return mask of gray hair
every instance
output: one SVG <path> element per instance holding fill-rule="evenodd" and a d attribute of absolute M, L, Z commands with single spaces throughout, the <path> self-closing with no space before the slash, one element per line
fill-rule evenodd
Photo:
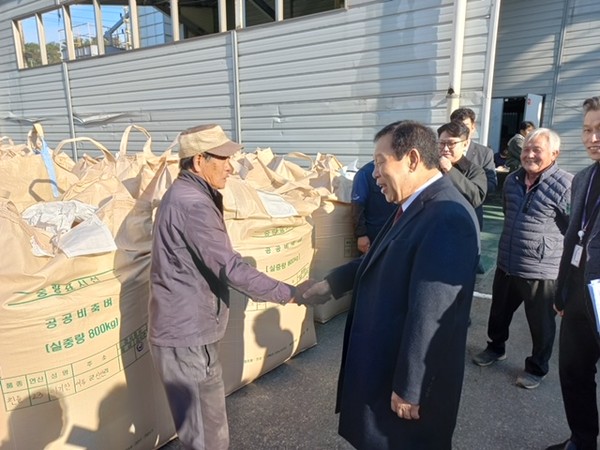
<path fill-rule="evenodd" d="M 524 147 L 532 140 L 538 137 L 542 136 L 546 137 L 551 148 L 551 150 L 560 150 L 561 140 L 559 135 L 554 131 L 548 128 L 537 128 L 529 133 L 526 137 L 523 145 Z"/>

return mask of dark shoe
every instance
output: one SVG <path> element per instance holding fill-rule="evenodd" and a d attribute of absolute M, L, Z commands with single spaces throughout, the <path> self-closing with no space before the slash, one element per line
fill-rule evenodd
<path fill-rule="evenodd" d="M 577 450 L 577 447 L 570 439 L 562 443 L 553 445 L 546 448 L 546 450 Z"/>
<path fill-rule="evenodd" d="M 506 353 L 498 353 L 494 351 L 487 347 L 485 350 L 479 353 L 472 358 L 472 361 L 477 365 L 483 367 L 488 366 L 492 364 L 497 361 L 506 360 Z"/>
<path fill-rule="evenodd" d="M 525 371 L 517 377 L 516 384 L 518 386 L 527 389 L 534 389 L 538 387 L 545 376 L 540 376 L 529 373 Z"/>
<path fill-rule="evenodd" d="M 477 268 L 476 273 L 479 274 L 484 274 L 487 272 L 481 263 L 482 262 L 479 262 Z"/>

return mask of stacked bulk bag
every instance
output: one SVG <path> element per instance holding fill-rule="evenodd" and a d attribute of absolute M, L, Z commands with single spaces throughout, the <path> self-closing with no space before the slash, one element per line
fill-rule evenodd
<path fill-rule="evenodd" d="M 3 137 L 0 154 L 0 241 L 5 256 L 0 260 L 0 389 L 4 408 L 0 408 L 0 442 L 3 448 L 19 450 L 38 448 L 120 448 L 151 449 L 163 445 L 175 432 L 164 391 L 154 369 L 147 344 L 147 309 L 152 220 L 157 204 L 178 173 L 178 158 L 168 150 L 160 155 L 152 154 L 150 135 L 140 127 L 131 126 L 124 133 L 119 151 L 114 155 L 100 143 L 88 138 L 65 140 L 43 157 L 35 149 L 44 136 L 36 131 L 29 144 L 18 147 Z M 263 167 L 253 156 L 239 156 L 240 175 L 231 177 L 225 191 L 225 221 L 236 249 L 266 273 L 296 285 L 308 277 L 314 251 L 311 226 L 308 218 L 321 199 L 310 186 L 289 183 L 279 176 L 251 169 Z M 231 297 L 230 323 L 221 348 L 225 384 L 228 393 L 248 383 L 300 351 L 317 343 L 310 307 L 256 303 L 240 294 Z M 21 216 L 27 207 L 43 209 L 29 214 L 43 222 L 58 211 L 67 211 L 74 205 L 85 205 L 86 217 L 75 216 L 70 227 L 56 234 L 28 224 Z M 99 159 L 85 156 L 75 163 L 60 150 L 66 143 L 88 141 L 104 156 Z M 132 154 L 127 143 L 130 131 L 141 131 L 147 139 L 141 152 Z M 241 175 L 262 178 L 262 190 L 251 188 Z"/>
<path fill-rule="evenodd" d="M 315 170 L 318 176 L 311 181 L 311 185 L 318 187 L 323 194 L 320 207 L 311 214 L 315 230 L 315 246 L 316 250 L 311 271 L 311 278 L 321 280 L 334 268 L 359 257 L 352 218 L 350 201 L 351 197 L 352 179 L 346 176 L 343 165 L 332 155 L 318 155 L 315 162 Z M 333 299 L 314 308 L 314 317 L 317 322 L 324 323 L 339 314 L 349 309 L 351 298 L 351 292 L 338 299 Z"/>
<path fill-rule="evenodd" d="M 61 153 L 52 154 L 43 141 L 43 129 L 38 125 L 30 134 L 28 144 L 14 145 L 10 139 L 5 137 L 0 148 L 0 181 L 2 188 L 2 197 L 10 199 L 18 209 L 22 210 L 31 205 L 41 201 L 50 201 L 57 200 L 67 187 L 76 182 L 79 178 L 71 171 L 75 164 L 72 159 L 65 154 Z"/>
<path fill-rule="evenodd" d="M 282 157 L 275 157 L 270 149 L 257 150 L 257 158 L 267 175 L 263 177 L 256 175 L 252 178 L 252 183 L 279 184 L 278 191 L 282 191 L 289 187 L 303 187 L 318 197 L 318 207 L 312 211 L 309 219 L 314 228 L 313 235 L 315 252 L 310 270 L 310 279 L 321 280 L 334 268 L 346 263 L 359 256 L 354 235 L 350 201 L 352 185 L 352 177 L 344 172 L 344 167 L 334 155 L 326 154 L 318 154 L 315 159 L 300 153 L 291 153 Z M 352 294 L 348 294 L 339 299 L 332 299 L 325 303 L 314 307 L 314 318 L 317 322 L 324 323 L 339 314 L 349 309 Z M 305 170 L 290 159 L 298 160 L 310 166 Z"/>
<path fill-rule="evenodd" d="M 296 285 L 308 278 L 314 250 L 312 240 L 312 228 L 306 217 L 317 207 L 318 197 L 307 187 L 289 185 L 259 161 L 266 155 L 259 154 L 241 154 L 233 163 L 238 168 L 245 168 L 229 178 L 223 193 L 225 222 L 234 248 L 243 255 L 245 259 L 261 271 L 281 281 Z M 231 292 L 229 325 L 220 346 L 226 393 L 232 392 L 281 364 L 299 352 L 316 344 L 316 337 L 311 309 L 293 304 L 283 306 L 273 303 L 255 302 L 241 294 Z"/>
<path fill-rule="evenodd" d="M 0 408 L 0 440 L 6 449 L 61 448 L 129 448 L 152 449 L 168 441 L 174 435 L 174 428 L 162 386 L 154 370 L 147 343 L 147 313 L 149 257 L 151 237 L 152 211 L 150 202 L 135 198 L 109 168 L 105 171 L 92 170 L 95 164 L 81 170 L 81 179 L 56 160 L 60 152 L 54 155 L 57 185 L 60 189 L 61 208 L 73 201 L 88 205 L 93 214 L 58 236 L 26 223 L 22 216 L 22 205 L 55 208 L 54 195 L 50 189 L 40 198 L 28 196 L 27 186 L 49 183 L 50 179 L 40 165 L 27 163 L 34 156 L 22 156 L 20 161 L 13 159 L 14 167 L 21 167 L 19 189 L 14 189 L 5 178 L 0 177 L 0 189 L 10 191 L 9 201 L 0 202 L 0 244 L 5 254 L 0 265 L 0 384 L 4 408 Z M 44 211 L 31 216 L 45 218 Z"/>

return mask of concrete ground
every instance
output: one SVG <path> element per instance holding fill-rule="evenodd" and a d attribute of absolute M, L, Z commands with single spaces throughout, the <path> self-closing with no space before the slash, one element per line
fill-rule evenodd
<path fill-rule="evenodd" d="M 515 314 L 507 347 L 507 359 L 485 368 L 478 367 L 471 362 L 471 355 L 485 348 L 487 319 L 491 300 L 491 288 L 495 267 L 496 250 L 503 219 L 498 199 L 493 197 L 485 206 L 485 222 L 482 237 L 482 260 L 487 273 L 478 276 L 471 316 L 472 322 L 468 335 L 465 380 L 453 447 L 457 450 L 471 450 L 544 449 L 549 445 L 564 441 L 569 435 L 563 408 L 557 370 L 557 345 L 550 363 L 550 372 L 538 389 L 528 390 L 517 387 L 514 382 L 531 350 L 531 341 L 522 306 Z M 232 450 L 277 449 L 352 449 L 350 445 L 337 435 L 337 417 L 334 412 L 336 386 L 346 314 L 341 314 L 325 324 L 316 324 L 318 344 L 229 396 L 227 402 Z M 176 450 L 182 447 L 174 440 L 162 449 Z"/>

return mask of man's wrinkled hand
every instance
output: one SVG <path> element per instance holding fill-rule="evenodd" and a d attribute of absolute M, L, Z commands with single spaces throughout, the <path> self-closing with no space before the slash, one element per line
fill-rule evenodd
<path fill-rule="evenodd" d="M 331 299 L 331 291 L 328 282 L 325 280 L 318 282 L 314 280 L 307 280 L 296 287 L 295 303 L 303 305 L 315 305 L 322 304 Z"/>
<path fill-rule="evenodd" d="M 357 247 L 360 252 L 364 254 L 365 253 L 370 249 L 370 240 L 368 236 L 362 236 L 357 239 Z"/>
<path fill-rule="evenodd" d="M 312 279 L 308 279 L 297 285 L 296 288 L 295 296 L 292 303 L 303 304 L 303 296 L 305 292 L 315 284 L 317 283 L 317 281 Z"/>
<path fill-rule="evenodd" d="M 447 157 L 443 156 L 441 156 L 439 161 L 439 165 L 440 169 L 443 173 L 445 173 L 449 172 L 452 167 L 452 163 L 451 162 Z"/>
<path fill-rule="evenodd" d="M 558 316 L 562 318 L 564 315 L 564 309 L 562 310 L 557 308 L 556 304 L 553 304 L 553 308 L 555 312 L 556 312 Z"/>
<path fill-rule="evenodd" d="M 420 405 L 416 404 L 412 404 L 408 402 L 399 396 L 394 392 L 392 392 L 391 401 L 391 410 L 400 418 L 406 420 L 418 420 L 420 417 Z"/>

